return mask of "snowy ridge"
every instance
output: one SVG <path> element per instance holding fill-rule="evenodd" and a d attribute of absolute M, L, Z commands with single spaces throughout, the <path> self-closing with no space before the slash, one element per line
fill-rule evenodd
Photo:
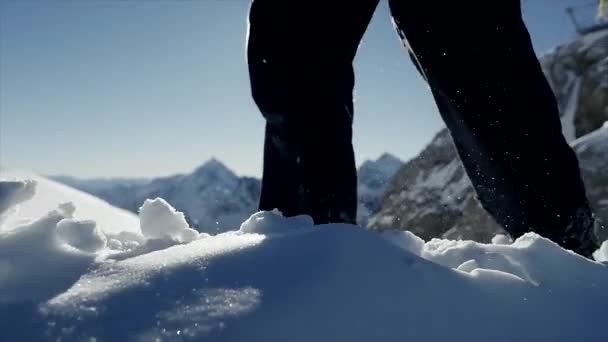
<path fill-rule="evenodd" d="M 309 216 L 285 218 L 278 212 L 260 212 L 253 215 L 236 230 L 212 236 L 200 234 L 183 241 L 184 234 L 190 231 L 183 216 L 162 199 L 146 201 L 140 213 L 143 236 L 129 247 L 129 234 L 109 235 L 95 228 L 95 221 L 76 221 L 71 216 L 79 209 L 73 205 L 62 205 L 37 220 L 0 235 L 0 328 L 6 340 L 190 341 L 381 341 L 410 340 L 417 341 L 605 341 L 607 336 L 601 323 L 608 313 L 608 266 L 582 258 L 535 234 L 527 234 L 512 243 L 503 237 L 497 237 L 492 244 L 434 239 L 426 243 L 410 232 L 390 231 L 379 234 L 356 226 L 341 224 L 314 226 Z M 608 242 L 595 254 L 598 260 L 608 260 Z M 108 242 L 112 239 L 123 240 L 122 251 L 116 250 Z"/>
<path fill-rule="evenodd" d="M 19 181 L 28 180 L 30 184 L 27 189 L 22 189 L 21 195 L 32 199 L 12 208 L 16 213 L 9 215 L 3 223 L 0 219 L 0 232 L 8 227 L 17 225 L 32 219 L 36 219 L 55 209 L 62 203 L 73 202 L 78 205 L 78 209 L 74 214 L 75 218 L 95 220 L 101 229 L 109 231 L 124 231 L 139 232 L 139 223 L 135 214 L 128 211 L 116 208 L 94 196 L 26 171 L 22 171 L 0 168 L 0 182 L 5 188 L 8 181 L 15 181 L 14 184 L 26 184 Z M 0 194 L 3 198 L 0 202 L 10 197 L 0 189 Z M 34 197 L 34 187 L 37 191 Z M 0 204 L 0 211 L 4 206 Z"/>

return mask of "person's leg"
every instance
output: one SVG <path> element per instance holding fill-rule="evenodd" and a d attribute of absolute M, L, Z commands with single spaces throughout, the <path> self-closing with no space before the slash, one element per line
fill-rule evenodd
<path fill-rule="evenodd" d="M 529 231 L 535 231 L 567 248 L 588 256 L 594 247 L 588 236 L 593 225 L 593 216 L 588 204 L 576 157 L 562 135 L 557 104 L 536 57 L 526 28 L 522 20 L 519 0 L 490 1 L 484 0 L 450 1 L 418 1 L 390 0 L 391 9 L 397 29 L 419 64 L 419 69 L 428 82 L 441 114 L 452 136 L 460 158 L 483 206 L 515 238 Z"/>
<path fill-rule="evenodd" d="M 248 58 L 252 95 L 266 121 L 262 191 L 260 205 L 261 210 L 279 209 L 286 216 L 305 214 L 311 215 L 316 224 L 332 222 L 355 222 L 357 201 L 355 160 L 352 145 L 352 131 L 353 109 L 352 93 L 354 82 L 352 63 L 359 43 L 376 7 L 377 0 L 336 1 L 330 6 L 320 1 L 253 0 L 249 19 Z"/>

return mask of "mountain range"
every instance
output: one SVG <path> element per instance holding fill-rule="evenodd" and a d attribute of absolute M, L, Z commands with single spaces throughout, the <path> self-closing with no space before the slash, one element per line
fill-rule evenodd
<path fill-rule="evenodd" d="M 256 211 L 261 189 L 260 179 L 249 177 L 240 177 L 217 159 L 210 159 L 191 173 L 151 179 L 125 178 L 103 179 L 80 179 L 68 176 L 54 176 L 50 178 L 98 197 L 117 207 L 136 213 L 143 202 L 148 198 L 162 197 L 176 208 L 184 213 L 190 225 L 202 232 L 214 234 L 234 229 Z M 402 166 L 402 162 L 397 158 L 389 154 L 384 154 L 376 160 L 366 160 L 359 169 L 359 188 L 360 198 L 358 219 L 362 225 L 366 224 L 369 216 L 373 214 L 379 209 L 381 200 L 387 185 L 392 177 Z"/>

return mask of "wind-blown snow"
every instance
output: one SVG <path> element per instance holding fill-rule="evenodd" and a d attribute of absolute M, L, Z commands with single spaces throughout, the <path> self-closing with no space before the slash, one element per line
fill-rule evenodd
<path fill-rule="evenodd" d="M 116 208 L 93 196 L 29 172 L 12 170 L 0 168 L 0 182 L 19 182 L 25 180 L 30 181 L 30 192 L 35 185 L 36 192 L 28 194 L 34 196 L 29 200 L 18 205 L 18 209 L 14 207 L 17 212 L 7 217 L 4 222 L 0 222 L 0 232 L 8 227 L 14 227 L 20 224 L 42 217 L 62 203 L 71 202 L 75 204 L 77 208 L 73 216 L 77 219 L 86 220 L 94 220 L 101 231 L 109 232 L 119 232 L 124 231 L 139 232 L 139 221 L 135 215 L 125 210 Z"/>
<path fill-rule="evenodd" d="M 512 243 L 498 237 L 494 245 L 436 239 L 426 242 L 409 232 L 388 231 L 381 234 L 345 224 L 315 226 L 307 216 L 285 218 L 278 212 L 259 212 L 242 224 L 239 230 L 197 239 L 187 244 L 176 244 L 183 231 L 189 229 L 182 221 L 180 214 L 164 201 L 157 199 L 145 203 L 141 211 L 143 237 L 133 233 L 113 234 L 103 250 L 97 250 L 101 242 L 92 222 L 75 220 L 69 216 L 80 209 L 66 204 L 29 225 L 12 228 L 0 236 L 0 329 L 3 339 L 19 341 L 51 340 L 144 341 L 440 341 L 605 341 L 608 337 L 602 323 L 608 314 L 608 267 L 578 256 L 535 234 L 527 234 Z M 130 241 L 138 246 L 135 253 L 111 251 L 109 245 Z M 168 240 L 156 224 L 161 222 L 170 227 Z M 157 247 L 142 253 L 141 246 L 153 244 Z M 596 255 L 606 256 L 606 245 Z"/>
<path fill-rule="evenodd" d="M 57 225 L 69 216 L 57 210 L 49 213 L 45 216 L 29 224 L 0 233 L 0 307 L 6 303 L 18 301 L 41 301 L 49 299 L 72 285 L 86 270 L 93 262 L 95 255 L 78 250 L 60 239 L 60 234 L 56 234 Z"/>
<path fill-rule="evenodd" d="M 25 181 L 4 181 L 0 182 L 0 228 L 1 228 L 4 220 L 10 216 L 15 214 L 18 208 L 18 205 L 34 197 L 36 182 L 31 180 Z"/>

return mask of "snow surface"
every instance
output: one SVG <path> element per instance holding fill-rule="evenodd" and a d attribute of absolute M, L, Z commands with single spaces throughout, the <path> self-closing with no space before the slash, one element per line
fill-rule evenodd
<path fill-rule="evenodd" d="M 151 239 L 162 239 L 166 238 L 180 242 L 190 242 L 197 239 L 199 235 L 197 231 L 189 227 L 187 222 L 183 213 L 177 211 L 161 197 L 154 199 L 147 199 L 141 207 L 139 211 L 140 217 L 140 226 L 144 237 Z"/>
<path fill-rule="evenodd" d="M 112 206 L 96 197 L 32 173 L 25 171 L 12 170 L 0 167 L 0 181 L 4 182 L 9 181 L 16 183 L 27 179 L 30 184 L 27 189 L 22 189 L 22 196 L 28 195 L 34 197 L 30 200 L 25 202 L 12 209 L 16 214 L 5 213 L 6 218 L 3 222 L 0 218 L 0 231 L 42 217 L 63 203 L 70 202 L 76 204 L 77 209 L 73 216 L 77 219 L 87 219 L 94 220 L 100 229 L 107 232 L 119 232 L 124 231 L 139 232 L 139 221 L 136 215 L 124 210 Z M 1 198 L 8 198 L 0 191 Z M 0 200 L 0 212 L 3 206 Z M 32 192 L 35 186 L 36 194 Z"/>
<path fill-rule="evenodd" d="M 34 221 L 18 227 L 11 227 L 0 235 L 0 330 L 4 341 L 58 340 L 67 341 L 408 341 L 607 341 L 608 335 L 602 324 L 608 314 L 608 266 L 578 256 L 533 233 L 527 234 L 512 243 L 498 236 L 492 244 L 436 239 L 426 242 L 408 232 L 388 231 L 381 234 L 346 224 L 314 226 L 308 216 L 285 218 L 278 211 L 256 213 L 237 230 L 213 236 L 202 235 L 187 244 L 179 239 L 188 228 L 182 221 L 183 216 L 162 199 L 145 202 L 140 212 L 143 235 L 130 232 L 109 234 L 97 229 L 93 222 L 73 219 L 79 204 L 62 205 Z M 608 249 L 606 244 L 595 255 L 606 260 Z M 164 222 L 167 234 L 163 234 L 158 222 Z"/>

